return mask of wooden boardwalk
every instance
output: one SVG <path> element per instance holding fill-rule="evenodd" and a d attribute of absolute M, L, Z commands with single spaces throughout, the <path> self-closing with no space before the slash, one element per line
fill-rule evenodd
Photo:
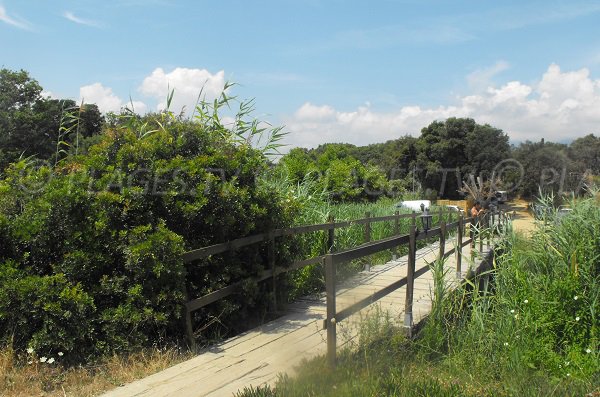
<path fill-rule="evenodd" d="M 252 385 L 273 384 L 281 372 L 293 373 L 294 367 L 301 365 L 302 360 L 326 353 L 326 331 L 321 328 L 326 317 L 326 307 L 324 295 L 300 300 L 290 306 L 288 314 L 264 325 L 227 340 L 202 352 L 196 357 L 150 376 L 110 391 L 103 396 L 108 397 L 157 396 L 231 396 L 244 387 Z M 340 285 L 336 294 L 337 306 L 341 309 L 406 276 L 407 256 L 373 267 L 368 271 L 363 271 Z M 387 313 L 398 323 L 402 325 L 406 288 L 402 287 L 346 320 L 338 324 L 338 350 L 351 341 L 356 334 L 356 321 L 376 306 Z M 433 286 L 433 273 L 429 271 L 414 281 L 413 319 L 416 324 L 430 312 Z M 436 260 L 439 250 L 437 242 L 417 251 L 416 269 Z M 456 254 L 446 259 L 447 281 L 456 284 Z M 466 245 L 463 249 L 462 269 L 466 271 L 471 264 L 470 247 Z M 450 248 L 457 239 L 453 238 L 446 243 Z"/>

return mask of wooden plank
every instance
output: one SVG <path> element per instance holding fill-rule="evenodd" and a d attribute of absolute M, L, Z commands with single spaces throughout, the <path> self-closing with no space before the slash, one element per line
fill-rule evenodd
<path fill-rule="evenodd" d="M 337 322 L 342 321 L 352 315 L 393 292 L 406 285 L 407 281 L 406 277 L 401 279 L 376 292 L 371 294 L 367 297 L 338 312 L 335 316 Z"/>
<path fill-rule="evenodd" d="M 241 286 L 243 282 L 238 282 L 218 290 L 202 296 L 202 297 L 189 301 L 185 305 L 188 312 L 192 312 L 197 310 L 207 305 L 229 296 L 237 291 Z"/>
<path fill-rule="evenodd" d="M 406 244 L 408 241 L 408 235 L 401 236 L 396 236 L 374 242 L 355 248 L 333 254 L 333 259 L 336 264 L 347 262 L 359 258 L 377 253 L 386 250 L 391 249 L 399 245 Z"/>
<path fill-rule="evenodd" d="M 228 251 L 233 250 L 264 241 L 268 238 L 268 234 L 262 233 L 263 234 L 254 235 L 238 239 L 223 243 L 201 248 L 187 252 L 182 255 L 182 260 L 186 263 L 199 259 L 205 258 L 211 255 L 222 253 Z"/>

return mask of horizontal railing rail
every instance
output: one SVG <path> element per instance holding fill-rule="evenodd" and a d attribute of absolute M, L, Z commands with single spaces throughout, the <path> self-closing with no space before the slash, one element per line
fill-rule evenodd
<path fill-rule="evenodd" d="M 413 302 L 414 280 L 431 270 L 429 263 L 416 270 L 416 257 L 417 241 L 433 237 L 439 237 L 439 253 L 436 258 L 442 260 L 456 253 L 456 266 L 457 276 L 461 277 L 462 248 L 470 243 L 473 247 L 477 236 L 480 241 L 480 251 L 483 250 L 483 237 L 481 230 L 493 224 L 497 215 L 496 225 L 503 220 L 502 214 L 492 213 L 477 217 L 465 218 L 461 215 L 456 222 L 446 222 L 442 216 L 438 227 L 425 231 L 418 231 L 415 214 L 413 212 L 409 234 L 389 239 L 377 241 L 366 246 L 354 248 L 343 252 L 326 254 L 323 260 L 326 271 L 326 285 L 327 313 L 326 318 L 323 322 L 323 329 L 327 329 L 327 353 L 329 364 L 335 367 L 336 359 L 336 330 L 337 324 L 380 299 L 405 286 L 406 289 L 404 326 L 411 332 L 413 324 L 413 315 L 412 310 Z M 394 244 L 409 244 L 409 251 L 406 276 L 338 311 L 336 307 L 336 266 L 357 258 L 392 248 Z M 447 233 L 456 229 L 456 245 L 446 252 L 445 246 Z M 470 223 L 470 238 L 463 242 L 463 228 Z M 486 236 L 488 247 L 491 241 L 489 232 Z M 475 234 L 478 228 L 479 234 Z"/>
<path fill-rule="evenodd" d="M 192 313 L 204 307 L 241 291 L 245 281 L 259 282 L 272 278 L 274 293 L 276 289 L 276 276 L 311 265 L 326 263 L 329 260 L 339 264 L 388 250 L 392 250 L 404 245 L 409 245 L 409 260 L 411 256 L 411 246 L 416 246 L 416 242 L 429 238 L 440 238 L 441 244 L 448 232 L 457 228 L 459 235 L 466 222 L 472 223 L 473 218 L 463 218 L 461 213 L 439 211 L 440 226 L 420 232 L 415 228 L 416 213 L 401 214 L 397 211 L 394 215 L 373 217 L 368 212 L 365 218 L 347 221 L 335 222 L 332 217 L 328 223 L 283 228 L 189 251 L 181 255 L 184 262 L 188 263 L 211 256 L 235 250 L 255 244 L 269 242 L 268 259 L 268 267 L 255 276 L 243 279 L 197 298 L 189 300 L 184 306 L 185 312 L 186 331 L 191 347 L 195 346 Z M 327 230 L 327 248 L 330 253 L 292 262 L 284 267 L 275 265 L 274 246 L 276 238 L 303 234 Z M 334 245 L 335 230 L 355 225 L 364 225 L 365 243 L 353 248 L 335 253 L 331 252 Z M 336 314 L 335 318 L 341 321 L 357 311 L 395 290 L 411 283 L 408 276 L 404 279 L 400 280 Z M 371 223 L 394 221 L 394 236 L 371 242 Z M 411 219 L 411 233 L 400 236 L 400 219 Z M 466 245 L 474 243 L 474 235 L 459 246 L 458 253 Z M 412 278 L 418 277 L 426 272 L 427 266 L 415 271 Z M 449 218 L 454 214 L 460 219 L 446 224 L 445 217 Z M 326 291 L 331 280 L 326 267 Z M 443 253 L 445 257 L 452 255 L 456 249 Z M 457 263 L 457 272 L 460 272 L 460 263 Z"/>

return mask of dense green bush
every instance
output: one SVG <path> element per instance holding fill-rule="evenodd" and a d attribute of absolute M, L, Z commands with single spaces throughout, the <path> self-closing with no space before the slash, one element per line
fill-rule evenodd
<path fill-rule="evenodd" d="M 258 182 L 256 176 L 268 168 L 268 161 L 262 152 L 240 142 L 233 133 L 213 121 L 182 121 L 166 113 L 141 118 L 131 115 L 106 130 L 99 142 L 86 150 L 86 154 L 72 155 L 56 165 L 36 165 L 24 160 L 10 165 L 0 185 L 0 341 L 10 343 L 17 349 L 34 348 L 40 355 L 61 351 L 74 362 L 99 354 L 128 350 L 169 338 L 179 338 L 182 333 L 182 304 L 189 298 L 194 298 L 258 273 L 265 267 L 265 247 L 256 245 L 230 254 L 211 257 L 200 263 L 183 264 L 181 254 L 185 251 L 288 225 L 297 207 L 283 200 L 284 193 Z M 237 297 L 217 303 L 198 313 L 197 326 L 206 328 L 200 336 L 209 337 L 212 333 L 240 329 L 249 317 L 265 312 L 269 288 L 248 282 L 246 298 Z M 279 256 L 284 262 L 288 248 L 277 246 Z M 221 329 L 205 327 L 206 323 L 221 323 Z"/>

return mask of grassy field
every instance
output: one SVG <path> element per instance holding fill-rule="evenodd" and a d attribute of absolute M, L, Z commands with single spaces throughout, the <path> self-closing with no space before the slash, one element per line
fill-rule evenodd
<path fill-rule="evenodd" d="M 268 387 L 240 392 L 245 396 L 486 396 L 600 396 L 600 324 L 598 316 L 600 305 L 600 207 L 591 199 L 573 203 L 573 213 L 561 218 L 551 218 L 528 238 L 510 232 L 500 247 L 493 272 L 486 275 L 488 282 L 472 284 L 447 296 L 437 295 L 430 318 L 415 340 L 406 340 L 402 331 L 394 328 L 379 318 L 366 319 L 364 326 L 365 331 L 357 348 L 343 352 L 336 370 L 328 368 L 323 357 L 307 362 L 293 379 L 283 375 L 274 389 Z"/>

